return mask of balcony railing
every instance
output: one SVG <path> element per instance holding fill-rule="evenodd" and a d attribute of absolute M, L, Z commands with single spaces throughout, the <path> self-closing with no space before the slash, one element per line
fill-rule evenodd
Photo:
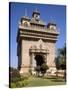
<path fill-rule="evenodd" d="M 19 25 L 19 29 L 25 30 L 23 29 L 27 30 L 31 30 L 38 31 L 47 32 L 58 33 L 59 35 L 59 32 L 57 28 L 56 29 L 52 29 L 48 28 L 45 26 L 46 27 L 36 26 L 29 26 Z"/>

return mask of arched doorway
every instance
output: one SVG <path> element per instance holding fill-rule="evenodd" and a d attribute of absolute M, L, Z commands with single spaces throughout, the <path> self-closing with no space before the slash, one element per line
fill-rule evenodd
<path fill-rule="evenodd" d="M 35 58 L 36 62 L 36 66 L 41 66 L 44 62 L 45 64 L 44 57 L 42 55 L 36 55 Z"/>

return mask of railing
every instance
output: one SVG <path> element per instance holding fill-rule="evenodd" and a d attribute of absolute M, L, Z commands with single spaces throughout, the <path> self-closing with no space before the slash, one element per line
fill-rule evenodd
<path fill-rule="evenodd" d="M 19 25 L 19 28 L 23 30 L 26 29 L 27 30 L 31 30 L 38 31 L 47 32 L 58 33 L 59 35 L 59 32 L 57 28 L 55 29 L 51 29 L 44 26 L 45 27 L 37 26 L 29 26 Z"/>
<path fill-rule="evenodd" d="M 38 29 L 42 30 L 45 30 L 46 28 L 47 27 L 35 26 L 29 26 L 19 25 L 19 28 L 29 29 L 30 30 L 40 30 Z"/>

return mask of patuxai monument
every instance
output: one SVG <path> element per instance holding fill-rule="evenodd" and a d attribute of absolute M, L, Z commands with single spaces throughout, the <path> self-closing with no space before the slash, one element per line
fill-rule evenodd
<path fill-rule="evenodd" d="M 53 22 L 49 22 L 47 25 L 46 22 L 43 21 L 40 14 L 42 14 L 37 10 L 36 10 L 32 12 L 32 18 L 30 18 L 26 15 L 22 17 L 19 23 L 17 37 L 17 48 L 18 64 L 18 68 L 21 74 L 25 73 L 29 73 L 31 70 L 31 72 L 35 72 L 35 67 L 38 66 L 43 65 L 41 64 L 45 63 L 47 64 L 49 68 L 48 70 L 52 72 L 50 73 L 54 73 L 56 70 L 55 62 L 56 52 L 56 46 L 55 48 L 56 44 L 55 46 L 57 39 L 58 41 L 58 37 L 59 33 L 57 29 L 57 25 Z"/>

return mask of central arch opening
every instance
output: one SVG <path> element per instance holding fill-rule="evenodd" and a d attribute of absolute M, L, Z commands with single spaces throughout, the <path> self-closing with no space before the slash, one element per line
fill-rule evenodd
<path fill-rule="evenodd" d="M 44 63 L 45 63 L 44 59 L 42 55 L 36 55 L 35 58 L 37 67 L 38 66 L 40 66 Z"/>

